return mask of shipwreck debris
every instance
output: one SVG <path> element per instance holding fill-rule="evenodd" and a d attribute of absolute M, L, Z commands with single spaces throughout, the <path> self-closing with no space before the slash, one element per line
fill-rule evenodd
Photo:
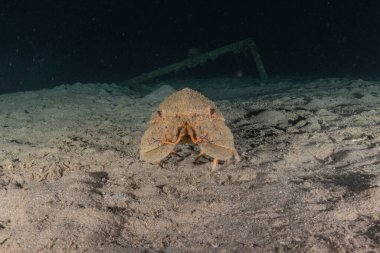
<path fill-rule="evenodd" d="M 255 41 L 251 38 L 244 40 L 227 45 L 210 51 L 209 52 L 201 53 L 199 49 L 193 48 L 189 49 L 188 58 L 184 60 L 155 70 L 148 73 L 144 73 L 138 76 L 120 83 L 120 85 L 132 85 L 144 82 L 150 81 L 155 78 L 174 72 L 184 69 L 192 68 L 199 65 L 203 64 L 210 60 L 215 60 L 219 56 L 229 53 L 237 53 L 244 52 L 248 50 L 252 55 L 256 65 L 259 75 L 261 79 L 266 80 L 268 76 L 263 63 L 260 55 L 257 49 Z"/>

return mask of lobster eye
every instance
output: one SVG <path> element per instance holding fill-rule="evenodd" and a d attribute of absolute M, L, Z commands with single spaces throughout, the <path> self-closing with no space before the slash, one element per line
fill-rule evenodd
<path fill-rule="evenodd" d="M 215 112 L 215 108 L 210 108 L 209 110 L 211 117 Z"/>
<path fill-rule="evenodd" d="M 157 111 L 158 116 L 161 118 L 162 118 L 162 111 Z"/>

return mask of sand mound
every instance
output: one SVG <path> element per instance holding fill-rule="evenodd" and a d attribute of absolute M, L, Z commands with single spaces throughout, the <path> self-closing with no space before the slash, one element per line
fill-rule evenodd
<path fill-rule="evenodd" d="M 155 104 L 172 91 L 172 87 L 164 87 L 143 98 L 128 89 L 106 84 L 80 84 L 59 86 L 55 89 L 0 95 L 0 252 L 9 252 L 254 252 L 377 252 L 380 248 L 380 188 L 380 85 L 376 82 L 342 79 L 323 79 L 304 83 L 284 82 L 262 86 L 220 87 L 209 86 L 204 91 L 207 96 L 224 99 L 215 101 L 223 113 L 234 134 L 238 151 L 242 159 L 241 163 L 224 165 L 214 176 L 210 172 L 207 158 L 196 162 L 197 148 L 193 146 L 179 146 L 177 151 L 183 158 L 171 157 L 163 161 L 164 169 L 138 160 L 139 143 Z"/>

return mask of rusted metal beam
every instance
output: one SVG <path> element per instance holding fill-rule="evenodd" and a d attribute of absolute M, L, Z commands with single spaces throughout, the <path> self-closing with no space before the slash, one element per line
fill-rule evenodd
<path fill-rule="evenodd" d="M 138 76 L 128 80 L 120 83 L 120 85 L 131 85 L 149 81 L 161 76 L 174 72 L 185 69 L 191 68 L 205 63 L 210 60 L 214 60 L 221 55 L 232 52 L 237 53 L 249 49 L 251 52 L 257 68 L 261 79 L 266 80 L 268 76 L 255 43 L 253 39 L 249 38 L 235 43 L 230 44 L 220 48 L 209 51 L 210 52 L 201 53 L 192 56 L 187 59 L 170 65 L 165 67 L 159 68 L 155 70 L 148 73 L 144 73 Z"/>

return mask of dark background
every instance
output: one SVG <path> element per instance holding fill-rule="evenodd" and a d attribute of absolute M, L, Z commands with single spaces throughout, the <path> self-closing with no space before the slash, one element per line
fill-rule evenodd
<path fill-rule="evenodd" d="M 251 37 L 255 39 L 265 65 L 270 76 L 318 76 L 323 77 L 338 76 L 367 76 L 378 77 L 380 68 L 380 0 L 328 0 L 293 0 L 231 1 L 153 0 L 149 1 L 139 0 L 132 1 L 124 0 L 105 1 L 89 0 L 0 0 L 0 93 L 51 87 L 63 83 L 86 82 L 120 82 L 139 74 L 184 59 L 189 48 L 196 47 L 204 51 L 210 50 L 233 42 Z M 234 57 L 227 56 L 196 69 L 177 73 L 177 77 L 189 75 L 233 76 L 239 67 Z M 257 76 L 249 60 L 243 58 L 242 63 L 246 75 Z"/>

